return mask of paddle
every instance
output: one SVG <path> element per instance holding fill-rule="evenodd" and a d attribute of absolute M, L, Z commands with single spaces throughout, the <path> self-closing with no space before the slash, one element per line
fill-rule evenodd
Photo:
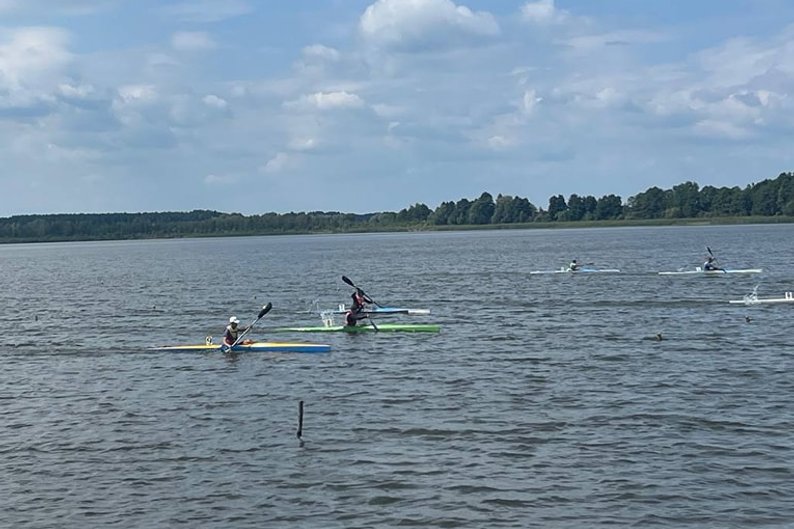
<path fill-rule="evenodd" d="M 707 250 L 712 259 L 715 259 L 714 255 L 712 251 L 709 246 L 707 246 Z M 724 273 L 728 273 L 726 272 L 728 271 L 723 268 L 718 268 L 716 267 L 713 269 L 723 271 Z"/>
<path fill-rule="evenodd" d="M 260 311 L 257 317 L 237 338 L 234 343 L 230 346 L 223 344 L 221 347 L 221 351 L 225 353 L 232 349 L 235 346 L 240 343 L 245 336 L 262 317 L 269 312 L 272 308 L 272 303 L 268 302 Z"/>

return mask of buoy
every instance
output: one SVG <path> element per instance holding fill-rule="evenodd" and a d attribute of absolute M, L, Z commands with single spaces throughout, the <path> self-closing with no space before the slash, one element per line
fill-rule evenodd
<path fill-rule="evenodd" d="M 303 419 L 304 413 L 304 400 L 299 401 L 298 422 L 298 429 L 296 434 L 298 439 L 302 438 Z"/>

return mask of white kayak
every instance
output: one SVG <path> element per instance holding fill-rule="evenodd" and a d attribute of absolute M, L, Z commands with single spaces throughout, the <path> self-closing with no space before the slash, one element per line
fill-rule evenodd
<path fill-rule="evenodd" d="M 742 300 L 730 300 L 729 303 L 732 304 L 755 305 L 760 304 L 771 304 L 790 303 L 794 303 L 794 292 L 785 292 L 783 297 L 774 297 L 764 298 L 758 297 L 756 290 L 754 289 L 753 293 L 744 296 Z"/>
<path fill-rule="evenodd" d="M 556 270 L 538 270 L 529 272 L 530 275 L 547 274 L 564 274 L 568 273 L 573 274 L 606 273 L 620 273 L 620 269 L 598 269 L 585 267 L 574 270 L 568 267 L 562 267 Z"/>
<path fill-rule="evenodd" d="M 697 267 L 693 270 L 686 270 L 672 271 L 658 272 L 658 274 L 667 276 L 674 275 L 689 275 L 712 276 L 719 276 L 727 274 L 757 274 L 762 273 L 762 269 L 758 268 L 746 269 L 729 269 L 709 270 L 705 270 L 701 267 Z"/>
<path fill-rule="evenodd" d="M 361 313 L 370 316 L 380 316 L 401 314 L 410 315 L 430 315 L 430 309 L 401 308 L 399 307 L 373 307 L 361 311 Z M 346 314 L 349 309 L 344 304 L 340 304 L 337 309 L 328 312 L 335 314 Z"/>

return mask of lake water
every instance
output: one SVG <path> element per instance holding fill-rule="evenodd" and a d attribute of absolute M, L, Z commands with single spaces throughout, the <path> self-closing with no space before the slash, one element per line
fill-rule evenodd
<path fill-rule="evenodd" d="M 779 296 L 794 289 L 794 225 L 632 228 L 306 236 L 17 245 L 0 246 L 0 314 L 3 367 L 0 384 L 0 526 L 12 528 L 198 527 L 207 528 L 520 528 L 645 527 L 749 528 L 794 526 L 794 305 L 747 307 L 727 304 L 759 286 L 759 296 Z M 314 301 L 327 308 L 349 300 L 350 289 L 339 278 L 345 273 L 382 304 L 432 309 L 432 315 L 399 319 L 443 324 L 440 334 L 268 335 L 268 326 L 319 324 L 319 318 L 304 313 Z M 155 344 L 202 343 L 208 334 L 219 339 L 230 314 L 249 324 L 268 300 L 275 308 L 256 326 L 253 338 L 329 343 L 331 354 L 167 354 L 148 351 Z M 728 268 L 763 267 L 761 276 L 661 277 L 655 272 L 700 266 L 708 245 Z M 572 257 L 625 273 L 529 276 L 528 271 L 565 266 Z M 296 438 L 298 402 L 305 401 L 303 443 Z"/>

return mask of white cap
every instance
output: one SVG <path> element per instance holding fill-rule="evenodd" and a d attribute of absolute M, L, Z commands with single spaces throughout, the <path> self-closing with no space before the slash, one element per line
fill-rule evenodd
<path fill-rule="evenodd" d="M 237 317 L 233 316 L 229 319 L 230 324 L 231 323 L 239 323 L 239 321 Z"/>

